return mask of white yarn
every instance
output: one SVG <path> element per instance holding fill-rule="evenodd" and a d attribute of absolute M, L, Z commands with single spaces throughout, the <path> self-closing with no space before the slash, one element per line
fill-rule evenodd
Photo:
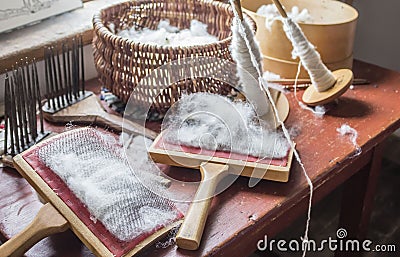
<path fill-rule="evenodd" d="M 265 86 L 263 85 L 262 78 L 262 68 L 260 64 L 260 57 L 257 56 L 261 55 L 259 49 L 257 50 L 251 47 L 254 45 L 250 42 L 254 40 L 254 34 L 247 35 L 246 33 L 246 29 L 244 23 L 246 22 L 242 22 L 239 17 L 237 12 L 234 6 L 233 0 L 230 0 L 233 10 L 235 16 L 233 21 L 233 25 L 234 27 L 236 23 L 237 32 L 238 31 L 245 43 L 247 48 L 247 50 L 250 54 L 250 59 L 254 69 L 256 69 L 257 73 L 256 77 L 258 78 L 259 82 L 259 86 L 263 91 Z"/>
<path fill-rule="evenodd" d="M 293 58 L 299 57 L 303 65 L 307 71 L 310 77 L 312 83 L 318 92 L 322 92 L 327 90 L 333 86 L 336 80 L 330 70 L 325 66 L 321 60 L 319 53 L 315 50 L 314 46 L 309 42 L 303 33 L 300 27 L 290 18 L 284 18 L 283 21 L 284 25 L 283 27 L 286 34 L 288 38 L 291 42 L 293 46 L 293 53 L 292 51 Z"/>
<path fill-rule="evenodd" d="M 123 148 L 116 146 L 116 140 L 108 135 L 90 128 L 72 131 L 40 148 L 38 154 L 41 160 L 56 174 L 63 180 L 74 194 L 86 207 L 92 216 L 93 221 L 99 220 L 114 236 L 123 241 L 130 240 L 157 227 L 157 225 L 170 223 L 177 215 L 176 209 L 172 208 L 172 203 L 146 188 L 136 176 L 139 172 L 145 176 L 145 171 L 155 169 L 150 163 L 147 156 L 130 156 L 139 162 L 132 161 L 130 167 L 123 155 Z M 136 145 L 140 148 L 136 151 L 146 153 L 147 149 L 142 145 Z M 154 187 L 159 186 L 153 183 Z"/>
<path fill-rule="evenodd" d="M 313 185 L 311 180 L 307 173 L 303 163 L 295 147 L 294 143 L 291 139 L 290 134 L 283 122 L 279 117 L 278 111 L 276 106 L 274 102 L 268 87 L 262 87 L 266 92 L 269 100 L 274 111 L 275 116 L 277 120 L 281 126 L 285 137 L 292 148 L 295 156 L 296 161 L 298 162 L 301 168 L 306 179 L 308 185 L 310 189 L 310 193 L 307 218 L 304 236 L 304 241 L 306 242 L 308 241 L 308 237 L 309 225 L 311 218 L 312 201 L 313 195 Z M 252 50 L 246 39 L 246 44 L 250 53 L 252 57 L 252 61 L 255 67 L 259 67 L 256 62 L 256 59 Z M 231 0 L 230 1 L 236 20 L 239 20 L 239 16 L 235 8 L 235 3 Z M 261 70 L 258 70 L 258 77 L 261 85 L 266 84 L 262 78 L 262 74 Z M 304 257 L 307 251 L 305 248 L 303 251 L 303 257 Z M 241 27 L 242 32 L 245 30 Z"/>
<path fill-rule="evenodd" d="M 232 39 L 231 50 L 233 59 L 238 61 L 238 65 L 240 65 L 244 70 L 248 72 L 256 79 L 258 78 L 258 71 L 262 71 L 262 66 L 261 64 L 262 58 L 258 43 L 254 39 L 253 32 L 248 20 L 248 16 L 245 16 L 243 21 L 239 20 L 233 21 L 232 30 Z M 253 51 L 256 63 L 256 65 L 253 65 L 252 60 L 247 47 L 247 41 Z M 243 78 L 243 71 L 238 70 L 239 77 L 241 85 L 248 83 Z M 243 29 L 242 34 L 239 30 L 239 26 Z"/>
<path fill-rule="evenodd" d="M 341 136 L 350 135 L 350 140 L 356 149 L 356 151 L 352 157 L 350 158 L 353 158 L 361 154 L 362 153 L 362 149 L 361 148 L 358 144 L 357 142 L 358 134 L 357 130 L 356 130 L 348 125 L 349 124 L 344 124 L 339 128 L 337 128 L 337 132 L 339 132 Z"/>
<path fill-rule="evenodd" d="M 254 106 L 259 116 L 263 116 L 270 112 L 270 106 L 267 98 L 258 84 L 258 75 L 262 68 L 261 64 L 262 58 L 258 44 L 254 39 L 253 32 L 249 23 L 246 17 L 243 21 L 237 20 L 233 22 L 232 29 L 232 43 L 230 48 L 233 59 L 236 61 L 237 67 L 237 73 L 239 80 L 239 87 Z M 248 51 L 247 44 L 253 49 L 255 62 L 253 62 L 252 58 Z M 241 27 L 242 31 L 238 29 Z M 250 74 L 252 77 L 249 76 L 249 72 Z"/>

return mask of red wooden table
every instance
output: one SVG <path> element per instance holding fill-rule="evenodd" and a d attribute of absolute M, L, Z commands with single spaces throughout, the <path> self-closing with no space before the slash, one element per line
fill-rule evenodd
<path fill-rule="evenodd" d="M 349 237 L 363 238 L 367 230 L 377 178 L 380 168 L 383 141 L 400 126 L 400 73 L 381 68 L 374 65 L 356 61 L 354 70 L 356 77 L 369 79 L 372 84 L 357 86 L 340 98 L 338 105 L 322 118 L 317 117 L 308 111 L 301 109 L 294 98 L 293 93 L 288 94 L 291 110 L 286 126 L 299 132 L 294 139 L 299 152 L 315 188 L 314 203 L 345 182 L 344 188 L 340 222 L 340 227 L 346 228 Z M 298 164 L 293 162 L 289 183 L 263 181 L 253 188 L 247 186 L 248 178 L 240 178 L 229 188 L 213 200 L 212 209 L 208 218 L 200 249 L 196 251 L 185 251 L 172 246 L 165 249 L 158 249 L 153 246 L 138 256 L 246 256 L 256 250 L 258 241 L 266 235 L 270 238 L 286 227 L 296 218 L 306 212 L 309 190 L 306 181 Z M 14 235 L 31 221 L 41 205 L 28 183 L 13 170 L 1 169 L 0 174 L 0 230 L 4 240 Z M 71 232 L 67 232 L 47 238 L 28 251 L 27 256 L 44 256 L 77 257 L 93 255 Z M 357 142 L 362 148 L 362 154 L 352 158 L 355 150 L 348 136 L 342 136 L 335 130 L 343 124 L 347 124 L 356 129 L 359 135 Z M 174 169 L 170 171 L 179 177 L 183 173 L 187 176 L 198 177 L 197 172 L 180 169 Z M 64 127 L 49 125 L 52 130 L 63 130 Z"/>

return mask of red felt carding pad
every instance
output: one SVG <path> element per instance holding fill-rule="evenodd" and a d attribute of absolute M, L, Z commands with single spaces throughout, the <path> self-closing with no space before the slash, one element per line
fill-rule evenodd
<path fill-rule="evenodd" d="M 161 229 L 163 225 L 156 226 L 150 231 L 135 238 L 129 241 L 122 241 L 118 239 L 106 229 L 104 225 L 99 220 L 95 221 L 91 216 L 89 212 L 85 207 L 85 206 L 74 194 L 62 180 L 61 178 L 45 165 L 38 155 L 38 147 L 23 153 L 22 157 L 43 180 L 58 196 L 75 214 L 89 229 L 104 245 L 113 254 L 118 257 L 124 255 L 149 236 Z M 57 136 L 45 142 L 42 146 L 49 144 L 57 140 L 58 136 Z M 177 214 L 174 221 L 177 221 L 183 217 L 183 214 L 177 210 Z"/>
<path fill-rule="evenodd" d="M 237 175 L 282 182 L 288 182 L 291 167 L 291 163 L 293 159 L 293 152 L 294 148 L 288 147 L 288 149 L 285 156 L 281 158 L 261 158 L 253 156 L 231 152 L 210 150 L 167 142 L 163 135 L 168 132 L 164 131 L 154 140 L 148 151 L 151 158 L 156 162 L 177 166 L 198 169 L 202 163 L 212 163 L 227 164 L 229 167 L 229 172 Z"/>
<path fill-rule="evenodd" d="M 260 158 L 248 155 L 245 155 L 237 153 L 221 151 L 215 151 L 198 148 L 189 146 L 181 145 L 174 144 L 167 142 L 161 137 L 154 143 L 154 148 L 162 150 L 166 150 L 175 151 L 194 154 L 199 154 L 205 156 L 216 157 L 228 159 L 239 160 L 245 160 L 248 162 L 253 162 L 283 167 L 287 166 L 290 149 L 288 149 L 286 156 L 282 158 Z"/>

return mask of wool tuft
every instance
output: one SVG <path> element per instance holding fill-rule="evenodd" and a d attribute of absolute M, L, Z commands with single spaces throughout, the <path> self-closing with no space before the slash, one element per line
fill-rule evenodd
<path fill-rule="evenodd" d="M 274 4 L 267 4 L 269 5 L 264 5 L 260 6 L 256 12 L 257 14 L 265 17 L 266 21 L 265 25 L 268 30 L 271 30 L 272 24 L 277 20 L 281 20 L 281 16 L 278 10 Z M 297 6 L 293 6 L 291 11 L 287 13 L 288 17 L 292 18 L 295 22 L 307 23 L 310 24 L 314 23 L 314 20 L 307 9 L 305 8 L 300 11 L 299 7 Z"/>
<path fill-rule="evenodd" d="M 245 102 L 234 102 L 227 98 L 219 95 L 208 93 L 196 93 L 188 95 L 183 95 L 181 99 L 174 105 L 167 116 L 162 130 L 168 129 L 165 136 L 165 140 L 171 143 L 201 148 L 204 149 L 231 152 L 263 158 L 282 158 L 286 156 L 289 148 L 289 145 L 282 133 L 268 129 L 264 121 L 258 120 L 255 111 L 249 103 Z"/>
<path fill-rule="evenodd" d="M 217 42 L 218 38 L 208 33 L 207 29 L 207 25 L 197 20 L 193 19 L 190 24 L 190 28 L 181 30 L 176 27 L 171 25 L 168 19 L 164 20 L 161 20 L 158 25 L 156 30 L 152 30 L 148 28 L 138 29 L 134 27 L 118 31 L 115 31 L 115 27 L 114 24 L 108 24 L 110 31 L 116 33 L 116 35 L 129 39 L 137 43 L 144 43 L 153 45 L 168 46 L 189 46 L 209 44 Z"/>
<path fill-rule="evenodd" d="M 361 148 L 358 144 L 357 142 L 358 134 L 357 130 L 351 127 L 347 124 L 343 124 L 340 128 L 337 128 L 337 132 L 339 132 L 341 136 L 345 136 L 348 135 L 350 136 L 350 140 L 354 146 L 356 150 L 356 151 L 352 157 L 353 158 L 361 154 L 362 153 L 362 149 Z"/>

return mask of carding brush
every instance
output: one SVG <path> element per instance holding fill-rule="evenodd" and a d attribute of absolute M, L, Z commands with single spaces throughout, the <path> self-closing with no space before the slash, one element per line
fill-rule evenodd
<path fill-rule="evenodd" d="M 67 123 L 72 121 L 77 123 L 95 125 L 93 124 L 104 126 L 118 132 L 122 131 L 122 126 L 124 123 L 124 131 L 135 134 L 142 134 L 149 138 L 153 139 L 157 136 L 156 132 L 152 131 L 137 123 L 113 114 L 107 113 L 99 102 L 96 96 L 92 92 L 85 90 L 84 56 L 83 49 L 82 37 L 72 39 L 70 46 L 64 42 L 61 47 L 61 52 L 53 47 L 49 47 L 44 50 L 45 60 L 46 102 L 43 106 L 44 118 L 50 122 L 61 123 Z"/>
<path fill-rule="evenodd" d="M 201 181 L 199 187 L 188 211 L 185 216 L 184 221 L 176 237 L 176 242 L 179 248 L 190 250 L 195 250 L 199 248 L 202 236 L 212 199 L 218 184 L 229 173 L 243 176 L 284 182 L 288 181 L 293 153 L 292 148 L 283 159 L 266 159 L 262 160 L 258 158 L 246 156 L 241 154 L 234 154 L 221 151 L 207 151 L 203 149 L 174 144 L 165 141 L 163 136 L 166 132 L 162 132 L 156 139 L 149 150 L 149 154 L 155 162 L 176 166 L 199 169 L 201 174 Z"/>
<path fill-rule="evenodd" d="M 263 123 L 255 124 L 254 121 L 256 114 L 250 103 L 235 101 L 212 93 L 195 93 L 187 95 L 183 95 L 171 108 L 168 115 L 164 118 L 162 132 L 153 143 L 148 152 L 151 158 L 158 163 L 195 169 L 200 169 L 201 179 L 199 186 L 181 227 L 176 237 L 178 247 L 190 250 L 198 249 L 213 196 L 229 186 L 224 178 L 229 174 L 249 176 L 249 185 L 252 186 L 262 179 L 266 179 L 284 182 L 288 181 L 293 151 L 279 132 L 263 127 Z M 236 176 L 229 176 L 227 180 Z"/>
<path fill-rule="evenodd" d="M 158 185 L 152 183 L 150 188 L 144 186 L 134 173 L 142 172 L 140 164 L 129 166 L 121 151 L 122 147 L 116 143 L 115 135 L 90 128 L 81 128 L 68 131 L 50 138 L 38 144 L 14 158 L 16 168 L 48 203 L 44 205 L 31 225 L 16 236 L 0 246 L 0 256 L 15 256 L 20 255 L 41 239 L 49 235 L 70 228 L 95 255 L 110 257 L 132 256 L 179 224 L 182 215 L 171 201 L 153 192 Z M 141 173 L 144 180 L 154 178 Z"/>

